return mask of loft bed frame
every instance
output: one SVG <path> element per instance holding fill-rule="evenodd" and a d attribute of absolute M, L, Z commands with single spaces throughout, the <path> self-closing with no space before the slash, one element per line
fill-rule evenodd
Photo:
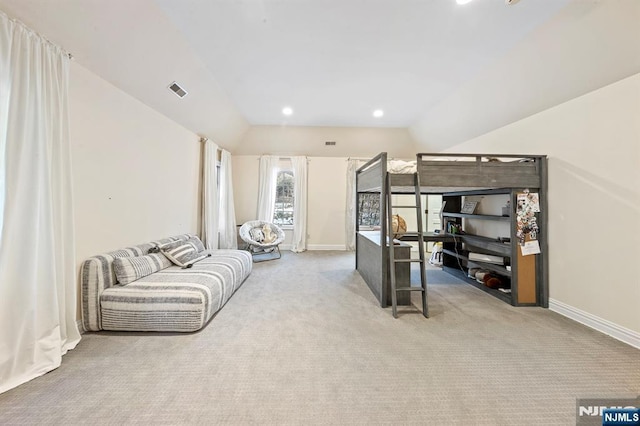
<path fill-rule="evenodd" d="M 417 153 L 416 158 L 416 166 L 422 194 L 437 194 L 458 193 L 472 195 L 474 191 L 500 190 L 511 193 L 511 190 L 530 190 L 539 194 L 541 212 L 537 215 L 541 231 L 539 235 L 540 247 L 543 254 L 536 267 L 539 276 L 537 284 L 538 305 L 548 308 L 548 272 L 547 247 L 547 157 L 539 155 Z M 389 258 L 387 214 L 387 196 L 386 179 L 389 174 L 391 185 L 390 194 L 415 194 L 415 189 L 412 174 L 406 173 L 400 174 L 388 172 L 388 157 L 386 152 L 382 152 L 360 167 L 356 172 L 356 268 L 384 309 L 390 303 L 389 276 Z M 378 230 L 360 230 L 360 196 L 363 192 L 380 194 L 379 211 L 380 225 Z M 444 233 L 430 233 L 424 232 L 424 241 L 453 241 L 452 236 Z M 408 234 L 404 241 L 417 240 L 417 236 Z M 396 267 L 396 278 L 399 273 Z"/>

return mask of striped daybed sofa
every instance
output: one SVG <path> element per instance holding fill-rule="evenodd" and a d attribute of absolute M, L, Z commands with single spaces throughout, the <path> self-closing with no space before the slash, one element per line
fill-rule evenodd
<path fill-rule="evenodd" d="M 186 269 L 173 265 L 127 284 L 123 285 L 117 283 L 113 263 L 115 258 L 142 256 L 147 255 L 152 248 L 170 242 L 190 239 L 191 234 L 184 234 L 92 257 L 84 261 L 81 268 L 82 318 L 84 330 L 191 332 L 201 329 L 226 302 L 239 287 L 252 270 L 252 258 L 248 252 L 237 250 L 219 250 L 207 251 L 212 255 Z"/>

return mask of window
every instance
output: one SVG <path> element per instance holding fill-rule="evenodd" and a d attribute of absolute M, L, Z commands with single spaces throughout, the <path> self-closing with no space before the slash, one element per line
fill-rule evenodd
<path fill-rule="evenodd" d="M 358 204 L 359 202 L 358 211 L 359 215 L 358 220 L 359 226 L 364 227 L 380 226 L 380 193 L 360 193 L 358 196 Z"/>
<path fill-rule="evenodd" d="M 277 225 L 291 226 L 294 224 L 293 219 L 294 197 L 294 176 L 292 170 L 279 170 L 277 173 L 276 194 L 274 218 L 273 222 Z"/>

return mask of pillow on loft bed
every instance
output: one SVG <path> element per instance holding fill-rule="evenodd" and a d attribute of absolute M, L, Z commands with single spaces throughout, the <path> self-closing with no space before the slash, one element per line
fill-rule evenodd
<path fill-rule="evenodd" d="M 391 173 L 404 174 L 408 174 L 415 173 L 417 170 L 416 161 L 389 160 L 387 166 L 387 171 Z"/>

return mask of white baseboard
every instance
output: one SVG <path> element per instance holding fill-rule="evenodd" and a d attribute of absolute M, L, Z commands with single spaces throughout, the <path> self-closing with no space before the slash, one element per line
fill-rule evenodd
<path fill-rule="evenodd" d="M 640 333 L 629 329 L 579 309 L 553 299 L 549 299 L 549 309 L 580 323 L 612 337 L 636 348 L 640 349 Z"/>

